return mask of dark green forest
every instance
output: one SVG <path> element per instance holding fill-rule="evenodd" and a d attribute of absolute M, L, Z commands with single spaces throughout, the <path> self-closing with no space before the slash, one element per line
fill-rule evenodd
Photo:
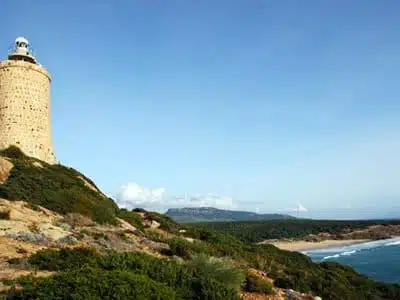
<path fill-rule="evenodd" d="M 312 234 L 316 235 L 322 232 L 331 234 L 333 238 L 342 239 L 343 235 L 352 231 L 366 228 L 373 225 L 400 225 L 400 220 L 347 220 L 343 221 L 335 220 L 321 220 L 299 219 L 293 220 L 272 220 L 252 221 L 199 223 L 190 225 L 199 228 L 207 228 L 216 230 L 220 232 L 232 235 L 244 242 L 255 243 L 270 239 L 295 238 L 302 238 Z M 375 239 L 388 237 L 384 235 L 379 236 L 364 236 L 361 238 L 370 238 Z"/>

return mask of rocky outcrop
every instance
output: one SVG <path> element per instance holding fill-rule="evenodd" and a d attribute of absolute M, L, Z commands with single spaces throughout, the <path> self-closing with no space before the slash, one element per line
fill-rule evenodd
<path fill-rule="evenodd" d="M 13 238 L 32 241 L 57 240 L 71 234 L 70 232 L 56 225 L 62 218 L 61 216 L 41 207 L 34 207 L 27 203 L 22 201 L 9 201 L 4 199 L 0 199 L 0 211 L 3 215 L 8 214 L 6 219 L 0 219 L 0 236 L 8 236 Z"/>
<path fill-rule="evenodd" d="M 78 176 L 78 178 L 82 180 L 87 187 L 96 192 L 100 193 L 100 191 L 94 186 L 81 176 Z"/>
<path fill-rule="evenodd" d="M 160 223 L 154 220 L 144 220 L 144 224 L 145 226 L 150 228 L 155 229 L 160 227 Z"/>
<path fill-rule="evenodd" d="M 10 172 L 14 166 L 13 165 L 8 159 L 0 156 L 0 184 L 4 184 L 6 181 L 8 177 Z"/>

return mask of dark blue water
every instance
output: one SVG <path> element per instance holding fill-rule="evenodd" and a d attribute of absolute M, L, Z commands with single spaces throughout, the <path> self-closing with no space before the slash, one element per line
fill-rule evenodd
<path fill-rule="evenodd" d="M 328 248 L 315 250 L 304 252 L 304 253 L 312 258 L 312 260 L 317 262 L 324 261 L 336 261 L 351 266 L 360 273 L 364 274 L 376 280 L 391 283 L 400 283 L 400 237 L 386 240 L 370 242 L 366 243 L 343 247 Z"/>

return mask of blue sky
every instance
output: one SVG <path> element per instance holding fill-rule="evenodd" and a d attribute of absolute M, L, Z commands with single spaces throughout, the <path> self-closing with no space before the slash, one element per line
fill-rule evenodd
<path fill-rule="evenodd" d="M 188 1 L 184 0 L 134 1 L 56 1 L 2 0 L 0 15 L 1 58 L 5 60 L 8 47 L 18 35 L 29 39 L 40 63 L 46 66 L 53 76 L 51 109 L 55 152 L 60 162 L 78 169 L 94 179 L 101 189 L 128 207 L 137 205 L 160 210 L 173 206 L 207 205 L 264 212 L 289 211 L 301 206 L 304 216 L 321 217 L 366 217 L 372 214 L 389 212 L 393 206 L 400 207 L 400 106 L 399 95 L 400 45 L 399 0 L 280 1 L 218 0 Z"/>

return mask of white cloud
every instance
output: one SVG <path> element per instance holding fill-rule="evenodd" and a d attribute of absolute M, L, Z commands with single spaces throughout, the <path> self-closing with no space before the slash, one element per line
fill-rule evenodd
<path fill-rule="evenodd" d="M 299 202 L 296 206 L 296 207 L 282 209 L 279 211 L 288 212 L 308 212 L 308 209 L 304 206 L 301 204 Z"/>
<path fill-rule="evenodd" d="M 296 211 L 303 212 L 308 212 L 308 209 L 301 204 L 299 203 L 297 206 Z"/>
<path fill-rule="evenodd" d="M 137 207 L 146 208 L 159 205 L 163 202 L 166 192 L 166 188 L 150 188 L 142 187 L 135 183 L 131 183 L 121 186 L 119 194 L 117 196 L 116 202 L 120 207 L 129 209 Z"/>
<path fill-rule="evenodd" d="M 130 183 L 122 186 L 116 198 L 116 202 L 120 207 L 129 209 L 136 208 L 142 208 L 154 211 L 163 211 L 169 208 L 194 207 L 212 207 L 224 209 L 236 209 L 237 206 L 234 202 L 232 197 L 226 196 L 217 196 L 210 193 L 203 195 L 197 195 L 178 197 L 169 197 L 165 188 L 154 188 L 142 187 L 135 183 Z"/>

